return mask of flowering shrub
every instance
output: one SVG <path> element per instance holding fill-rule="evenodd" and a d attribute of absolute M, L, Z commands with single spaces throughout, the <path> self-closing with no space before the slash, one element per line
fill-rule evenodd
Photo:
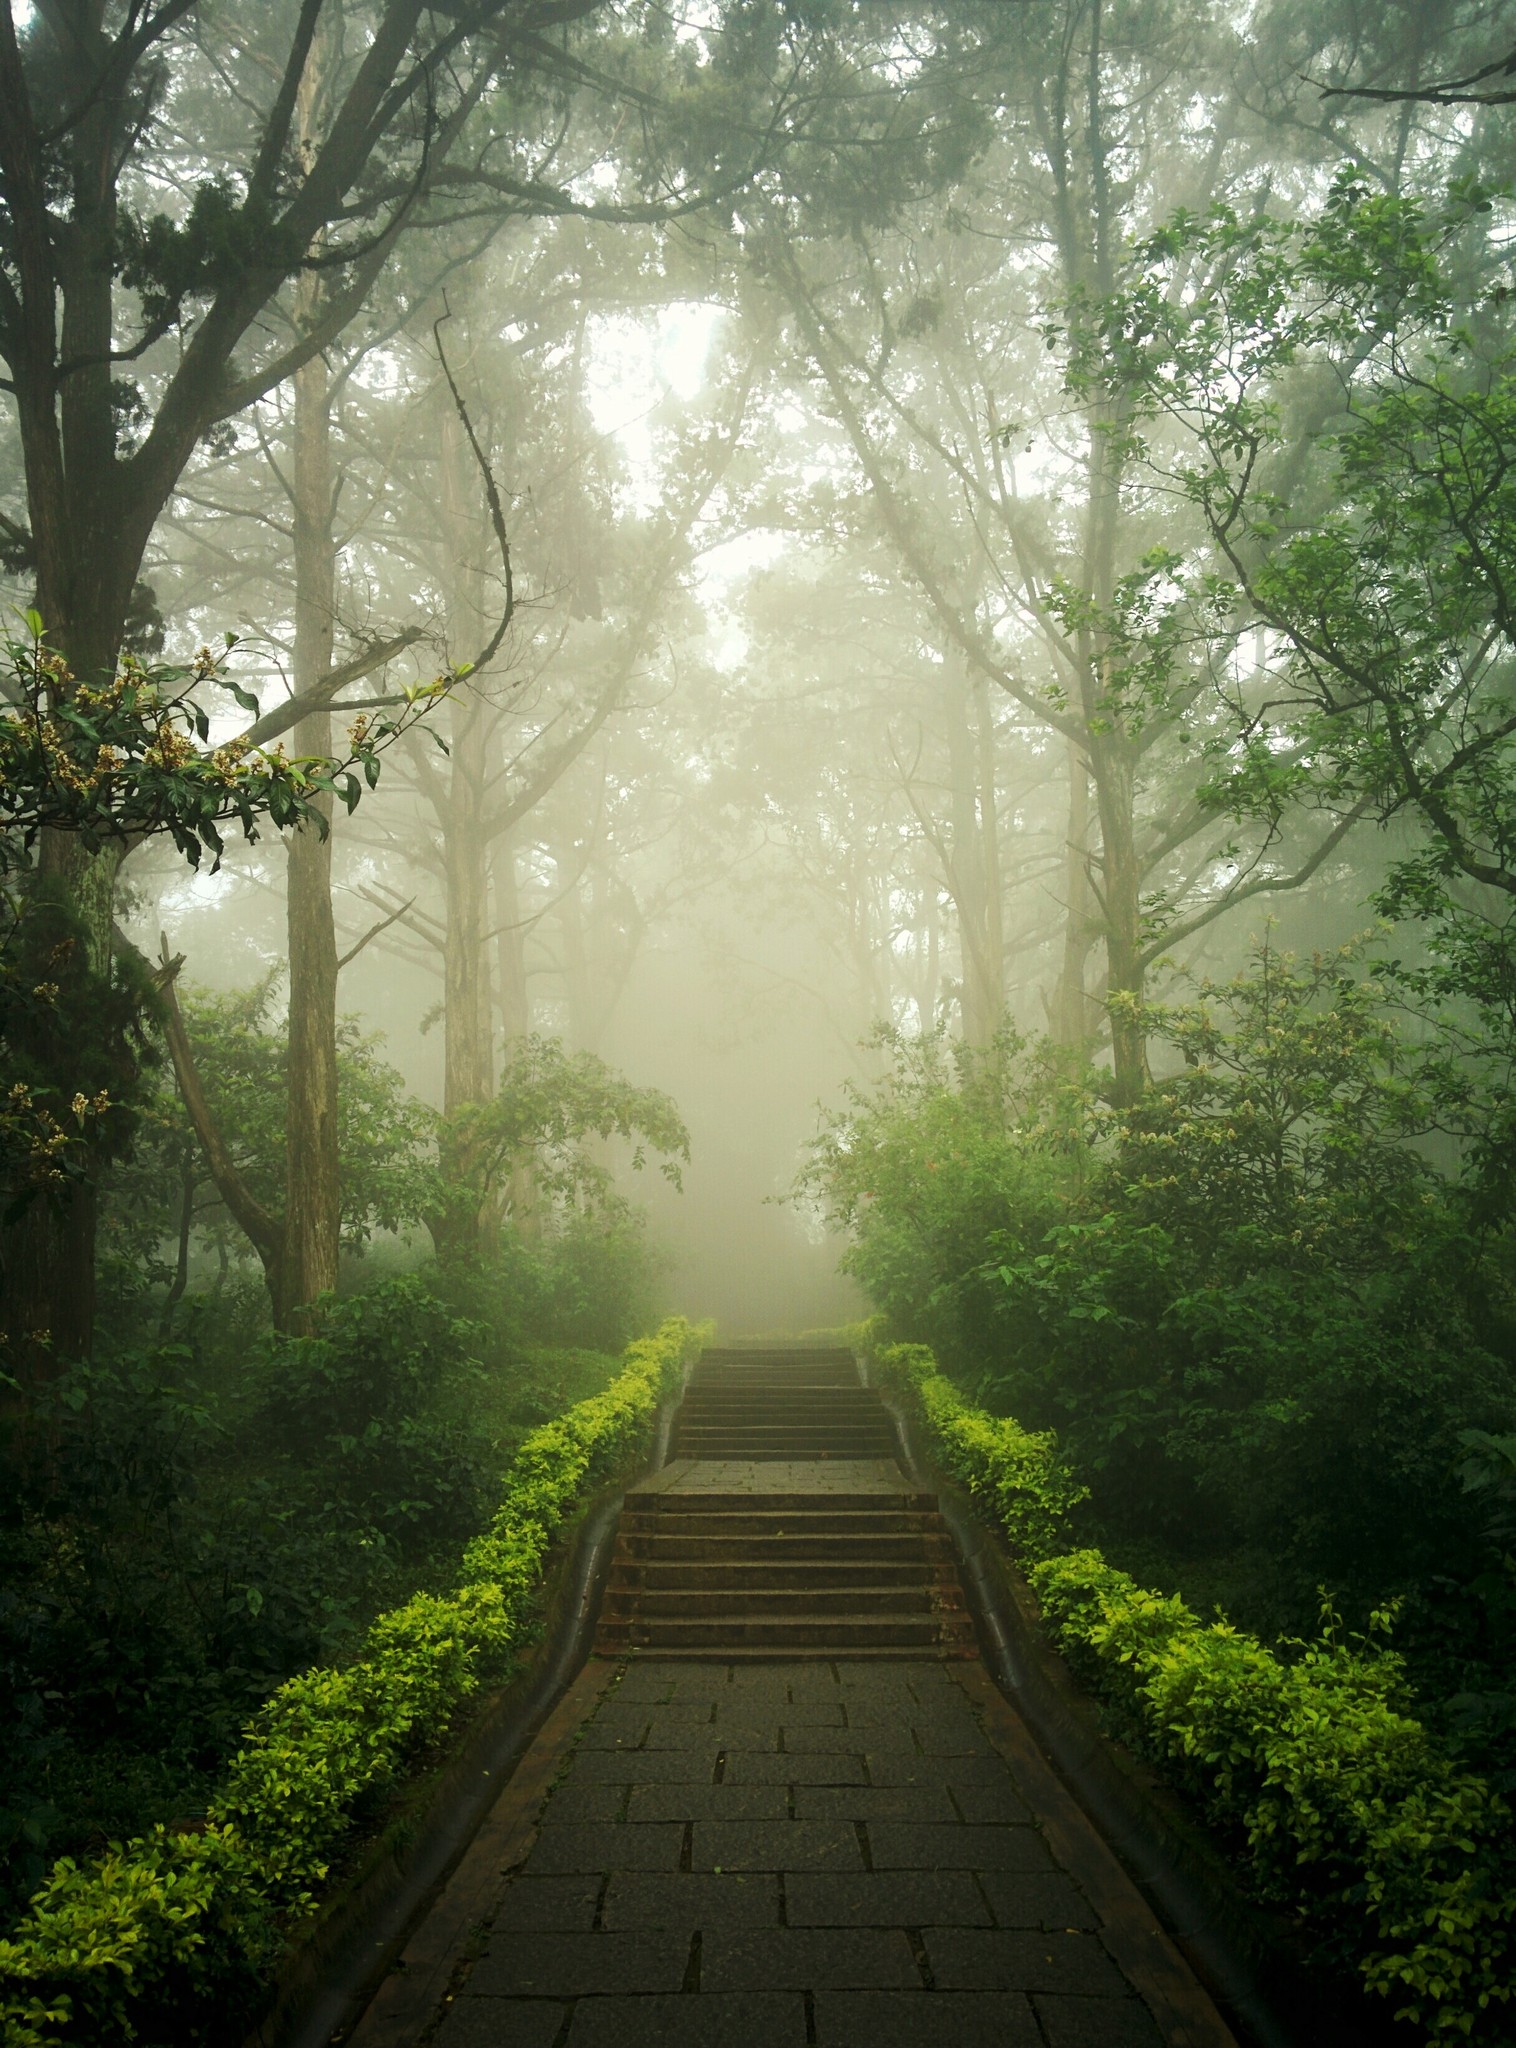
<path fill-rule="evenodd" d="M 7 2048 L 78 2048 L 87 2043 L 200 2038 L 212 2012 L 224 2039 L 231 2009 L 253 2003 L 257 1983 L 279 1951 L 278 1920 L 301 1916 L 358 1818 L 397 1780 L 411 1757 L 526 1637 L 545 1556 L 557 1527 L 597 1482 L 624 1466 L 645 1443 L 652 1416 L 707 1333 L 674 1318 L 626 1351 L 623 1371 L 605 1390 L 527 1436 L 509 1470 L 494 1523 L 465 1552 L 462 1585 L 450 1596 L 420 1595 L 372 1623 L 361 1655 L 343 1670 L 313 1669 L 282 1685 L 259 1713 L 223 1777 L 204 1833 L 182 1835 L 160 1828 L 85 1865 L 62 1859 L 9 1940 L 0 1941 L 0 2044 Z"/>

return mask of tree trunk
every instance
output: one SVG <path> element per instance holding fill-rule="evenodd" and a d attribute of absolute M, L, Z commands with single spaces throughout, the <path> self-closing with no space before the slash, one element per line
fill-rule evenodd
<path fill-rule="evenodd" d="M 337 949 L 331 890 L 333 800 L 318 799 L 328 830 L 302 825 L 288 838 L 287 931 L 289 978 L 284 1244 L 273 1316 L 281 1330 L 304 1327 L 303 1311 L 337 1284 L 340 1241 L 340 1165 L 338 1131 L 336 1021 Z M 297 691 L 313 688 L 330 669 L 334 638 L 335 554 L 332 530 L 333 487 L 327 367 L 318 354 L 295 375 L 293 472 L 296 597 L 294 666 Z M 330 754 L 333 717 L 323 710 L 301 720 L 293 732 L 296 754 Z"/>
<path fill-rule="evenodd" d="M 526 968 L 526 951 L 514 848 L 509 842 L 497 843 L 492 854 L 493 904 L 497 949 L 497 976 L 504 1056 L 508 1062 L 515 1047 L 530 1034 L 530 999 Z M 529 1243 L 541 1240 L 541 1219 L 531 1162 L 522 1159 L 513 1166 L 507 1196 L 512 1227 Z"/>
<path fill-rule="evenodd" d="M 1115 1102 L 1122 1107 L 1134 1102 L 1147 1084 L 1145 1033 L 1136 1009 L 1145 991 L 1140 927 L 1140 863 L 1136 847 L 1133 815 L 1134 783 L 1132 751 L 1120 737 L 1097 742 L 1093 751 L 1102 844 L 1100 864 L 1107 960 L 1107 1002 L 1111 1023 Z"/>
<path fill-rule="evenodd" d="M 97 1162 L 87 1158 L 83 1175 L 54 1198 L 35 1198 L 3 1235 L 3 1322 L 9 1366 L 25 1384 L 38 1385 L 56 1376 L 68 1363 L 90 1355 L 96 1304 Z M 115 970 L 112 956 L 114 892 L 122 855 L 112 847 L 91 855 L 72 834 L 46 833 L 39 863 L 39 903 L 28 911 L 28 917 L 48 917 L 48 898 L 60 905 L 66 922 L 62 958 L 49 975 L 60 987 L 59 1003 L 75 1016 L 89 1015 L 93 993 L 108 985 Z M 50 1082 L 52 1112 L 66 1124 L 79 1077 L 61 1066 Z M 45 1068 L 55 1064 L 46 1044 L 39 1046 Z M 122 1046 L 123 1065 L 131 1064 L 130 1051 Z"/>
<path fill-rule="evenodd" d="M 445 797 L 439 806 L 444 874 L 444 1117 L 452 1119 L 471 1105 L 487 1102 L 494 1093 L 493 1022 L 488 953 L 489 845 L 485 815 L 492 721 L 476 677 L 450 697 L 449 763 Z M 456 645 L 477 644 L 483 615 L 478 556 L 483 520 L 462 427 L 450 407 L 444 414 L 441 438 L 441 528 L 450 577 L 447 596 L 449 636 Z M 488 1229 L 488 1218 L 473 1189 L 477 1166 L 476 1151 L 462 1131 L 443 1129 L 442 1169 L 453 1195 L 447 1211 L 431 1228 L 439 1257 L 477 1254 Z"/>
<path fill-rule="evenodd" d="M 1091 1002 L 1086 986 L 1087 964 L 1095 936 L 1090 897 L 1089 866 L 1090 791 L 1088 766 L 1082 748 L 1070 741 L 1067 748 L 1069 771 L 1069 803 L 1064 859 L 1064 889 L 1065 917 L 1060 970 L 1049 1012 L 1050 1032 L 1057 1042 L 1076 1050 L 1087 1050 L 1094 1035 Z"/>
<path fill-rule="evenodd" d="M 962 961 L 961 1019 L 964 1042 L 982 1048 L 992 1043 L 1004 1017 L 1004 947 L 997 809 L 994 790 L 993 735 L 986 690 L 965 677 L 951 686 L 947 700 L 951 822 L 951 842 L 946 879 L 957 913 Z"/>

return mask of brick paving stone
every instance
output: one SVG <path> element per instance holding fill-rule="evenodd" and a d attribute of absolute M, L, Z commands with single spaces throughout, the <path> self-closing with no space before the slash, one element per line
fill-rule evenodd
<path fill-rule="evenodd" d="M 979 1883 L 989 1902 L 997 1925 L 1003 1928 L 1044 1928 L 1052 1930 L 1094 1930 L 1100 1925 L 1096 1914 L 1072 1881 L 1061 1873 L 979 1872 Z"/>
<path fill-rule="evenodd" d="M 626 1787 L 616 1784 L 565 1784 L 555 1787 L 539 1817 L 539 1825 L 614 1823 L 621 1819 L 626 1797 Z"/>
<path fill-rule="evenodd" d="M 696 1822 L 693 1828 L 692 1867 L 697 1870 L 862 1870 L 863 1860 L 856 1830 L 849 1821 L 782 1821 L 772 1822 Z"/>
<path fill-rule="evenodd" d="M 603 1749 L 617 1747 L 637 1747 L 643 1740 L 658 1709 L 641 1705 L 629 1710 L 613 1711 L 604 1710 L 586 1725 L 579 1736 L 579 1747 L 585 1749 Z"/>
<path fill-rule="evenodd" d="M 1163 2048 L 1162 2036 L 1149 2010 L 1134 1997 L 1120 1999 L 1067 1997 L 1040 1995 L 1033 1999 L 1049 2048 Z"/>
<path fill-rule="evenodd" d="M 680 1667 L 664 1667 L 660 1669 L 639 1666 L 628 1672 L 618 1684 L 614 1697 L 618 1703 L 642 1702 L 650 1704 L 666 1703 L 675 1697 Z"/>
<path fill-rule="evenodd" d="M 593 1926 L 603 1878 L 599 1873 L 588 1875 L 517 1876 L 507 1887 L 493 1923 L 495 1931 L 589 1931 Z"/>
<path fill-rule="evenodd" d="M 836 1819 L 922 1823 L 954 1823 L 958 1818 L 946 1786 L 934 1785 L 895 1787 L 848 1786 L 796 1787 L 793 1795 L 795 1816 L 799 1819 Z"/>
<path fill-rule="evenodd" d="M 977 1725 L 963 1717 L 926 1715 L 917 1707 L 906 1707 L 893 1722 L 855 1727 L 857 1746 L 866 1750 L 914 1750 L 921 1754 L 942 1755 L 994 1756 Z"/>
<path fill-rule="evenodd" d="M 779 1883 L 773 1872 L 718 1874 L 704 1872 L 613 1875 L 606 1892 L 601 1924 L 612 1931 L 639 1928 L 681 1929 L 685 1931 L 729 1927 L 779 1927 Z"/>
<path fill-rule="evenodd" d="M 1018 1781 L 945 1664 L 630 1664 L 590 1717 L 542 1808 L 524 1867 L 506 1886 L 485 1946 L 435 2037 L 438 2048 L 804 2048 L 1034 2048 L 1162 2048 L 1162 2034 L 1103 1944 L 1098 1913 L 1054 1858 L 1018 1792 Z"/>
<path fill-rule="evenodd" d="M 969 1784 L 959 1781 L 950 1770 L 946 1773 L 952 1800 L 965 1822 L 971 1825 L 1031 1824 L 1031 1813 L 1014 1789 L 1008 1777 L 979 1784 Z"/>
<path fill-rule="evenodd" d="M 701 1746 L 686 1751 L 646 1752 L 579 1751 L 569 1771 L 569 1781 L 575 1783 L 636 1783 L 711 1782 L 718 1748 L 702 1740 Z"/>
<path fill-rule="evenodd" d="M 1033 1827 L 982 1827 L 962 1825 L 916 1825 L 882 1821 L 868 1828 L 873 1868 L 936 1870 L 949 1869 L 1021 1871 L 1053 1869 L 1052 1859 L 1043 1836 Z"/>
<path fill-rule="evenodd" d="M 599 1930 L 585 1933 L 513 1933 L 492 1936 L 486 1953 L 477 1961 L 469 1978 L 469 1993 L 480 1996 L 569 1998 L 586 1994 L 678 1991 L 684 1980 L 690 1944 L 684 1933 L 618 1932 Z"/>
<path fill-rule="evenodd" d="M 705 1935 L 700 1967 L 701 1991 L 814 1990 L 881 1988 L 920 1988 L 921 1980 L 906 1934 L 899 1930 L 808 1930 L 788 1928 Z"/>
<path fill-rule="evenodd" d="M 971 1874 L 965 1870 L 938 1873 L 796 1873 L 785 1877 L 786 1919 L 791 1927 L 896 1927 L 989 1928 L 992 1914 Z"/>
<path fill-rule="evenodd" d="M 926 1927 L 924 1937 L 936 1984 L 943 1989 L 1014 1989 L 1032 1992 L 1065 1993 L 1097 1998 L 1126 1996 L 1128 1986 L 1096 1936 L 1088 1933 L 992 1931 L 957 1926 L 944 1928 Z"/>
<path fill-rule="evenodd" d="M 746 1718 L 740 1721 L 724 1718 L 711 1726 L 700 1728 L 701 1744 L 713 1743 L 729 1752 L 736 1750 L 770 1754 L 780 1748 L 780 1722 L 777 1715 L 784 1709 L 775 1709 L 775 1717 L 760 1723 Z M 648 1749 L 679 1746 L 666 1732 L 660 1731 L 660 1740 L 654 1741 L 650 1735 Z M 690 1739 L 687 1730 L 682 1738 L 686 1744 Z"/>
<path fill-rule="evenodd" d="M 804 2000 L 799 1993 L 750 1993 L 669 1997 L 607 1997 L 582 1999 L 575 2007 L 565 2048 L 801 2048 L 806 2040 Z"/>
<path fill-rule="evenodd" d="M 566 1824 L 542 1830 L 526 1861 L 526 1870 L 535 1876 L 553 1872 L 658 1871 L 677 1870 L 683 1843 L 683 1828 L 677 1823 L 660 1824 L 580 1825 Z"/>
<path fill-rule="evenodd" d="M 989 1993 L 936 1993 L 884 1990 L 847 1993 L 821 1993 L 814 2001 L 815 2037 L 818 2048 L 1043 2048 L 1032 2009 L 1025 1996 Z"/>
<path fill-rule="evenodd" d="M 884 1698 L 848 1696 L 844 1702 L 850 1726 L 887 1731 L 900 1724 L 933 1721 L 962 1716 L 961 1702 L 939 1702 L 934 1699 L 926 1703 L 912 1695 L 903 1694 Z M 989 1749 L 980 1735 L 980 1748 Z"/>
<path fill-rule="evenodd" d="M 466 1995 L 455 2000 L 435 2038 L 437 2048 L 553 2048 L 568 2008 L 564 2004 L 539 2000 L 516 2001 Z"/>
<path fill-rule="evenodd" d="M 731 1667 L 730 1685 L 734 1693 L 758 1694 L 767 1691 L 783 1696 L 828 1695 L 837 1688 L 828 1666 L 778 1662 L 772 1665 L 742 1663 Z"/>
<path fill-rule="evenodd" d="M 636 1822 L 682 1821 L 781 1821 L 789 1817 L 789 1790 L 783 1784 L 761 1785 L 724 1782 L 718 1785 L 640 1785 L 631 1787 L 626 1819 Z M 800 1817 L 831 1818 L 826 1814 Z"/>
<path fill-rule="evenodd" d="M 971 1718 L 944 1714 L 935 1717 L 919 1716 L 911 1723 L 917 1746 L 925 1755 L 948 1757 L 984 1755 L 987 1747 L 983 1733 Z"/>
<path fill-rule="evenodd" d="M 828 1785 L 860 1784 L 866 1781 L 864 1761 L 856 1755 L 791 1755 L 738 1753 L 727 1758 L 724 1782 L 741 1783 Z"/>
<path fill-rule="evenodd" d="M 861 1755 L 872 1738 L 861 1731 L 831 1726 L 790 1725 L 785 1728 L 784 1748 L 787 1753 L 799 1755 L 820 1754 L 846 1754 Z"/>
<path fill-rule="evenodd" d="M 933 1757 L 871 1746 L 864 1752 L 870 1782 L 877 1784 L 950 1783 L 1002 1785 L 1007 1781 L 1006 1765 L 994 1754 L 945 1757 Z"/>

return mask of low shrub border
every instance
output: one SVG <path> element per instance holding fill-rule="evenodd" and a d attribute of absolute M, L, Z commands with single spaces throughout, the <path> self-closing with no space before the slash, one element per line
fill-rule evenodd
<path fill-rule="evenodd" d="M 1052 1635 L 1082 1674 L 1136 1718 L 1150 1748 L 1242 1850 L 1256 1895 L 1297 1913 L 1320 1947 L 1357 1967 L 1367 1985 L 1431 2041 L 1509 2039 L 1510 2006 L 1516 1999 L 1516 1842 L 1509 1808 L 1484 1780 L 1456 1767 L 1404 1705 L 1401 1663 L 1383 1641 L 1390 1617 L 1378 1617 L 1369 1640 L 1345 1641 L 1332 1615 L 1320 1640 L 1271 1648 L 1222 1619 L 1206 1623 L 1179 1598 L 1145 1590 L 1092 1549 L 1068 1550 L 1070 1514 L 1084 1493 L 1060 1459 L 1052 1433 L 1029 1433 L 966 1402 L 924 1346 L 876 1346 L 876 1324 L 856 1332 L 876 1381 L 913 1406 L 943 1468 L 1002 1526 L 1036 1592 Z"/>
<path fill-rule="evenodd" d="M 352 1664 L 299 1674 L 270 1697 L 225 1772 L 203 1833 L 183 1834 L 160 1828 L 84 1864 L 61 1859 L 11 1938 L 0 1942 L 0 2036 L 4 2048 L 82 2048 L 82 2044 L 194 2039 L 197 2017 L 213 2012 L 223 2038 L 232 2007 L 251 2007 L 291 1920 L 306 1914 L 345 1837 L 401 1775 L 408 1760 L 505 1661 L 531 1628 L 534 1597 L 555 1531 L 584 1497 L 646 1446 L 653 1417 L 708 1332 L 679 1318 L 627 1348 L 621 1373 L 604 1390 L 526 1437 L 506 1475 L 500 1507 L 490 1527 L 464 1551 L 461 1586 L 450 1595 L 422 1595 L 376 1619 Z"/>

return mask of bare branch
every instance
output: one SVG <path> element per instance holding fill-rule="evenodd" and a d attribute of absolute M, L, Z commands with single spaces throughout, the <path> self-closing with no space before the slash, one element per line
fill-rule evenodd
<path fill-rule="evenodd" d="M 339 971 L 360 954 L 369 943 L 402 918 L 413 908 L 416 899 L 412 897 L 406 904 L 375 924 L 346 952 L 338 957 L 337 966 Z"/>

